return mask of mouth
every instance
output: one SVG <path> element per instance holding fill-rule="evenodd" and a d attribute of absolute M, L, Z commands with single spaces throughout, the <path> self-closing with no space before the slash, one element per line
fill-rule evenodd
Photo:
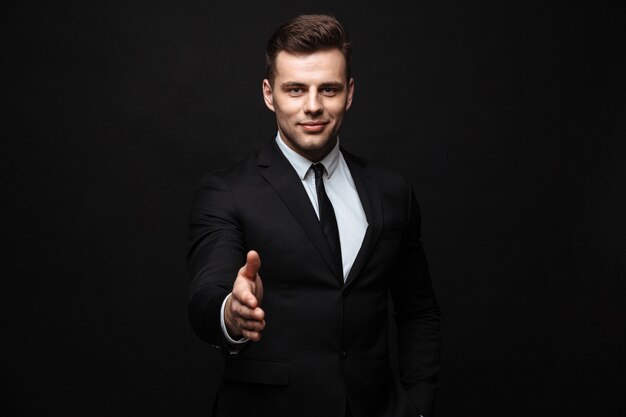
<path fill-rule="evenodd" d="M 298 123 L 305 131 L 310 132 L 318 132 L 322 131 L 329 122 L 327 121 L 309 121 L 305 122 Z"/>

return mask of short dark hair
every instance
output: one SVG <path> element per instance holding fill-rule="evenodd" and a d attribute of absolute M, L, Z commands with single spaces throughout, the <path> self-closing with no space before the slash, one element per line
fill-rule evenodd
<path fill-rule="evenodd" d="M 276 57 L 281 50 L 291 53 L 311 53 L 322 50 L 338 49 L 344 55 L 346 66 L 346 77 L 349 81 L 351 74 L 351 43 L 343 26 L 337 19 L 329 15 L 300 15 L 281 25 L 269 40 L 266 49 L 266 77 L 273 85 L 275 74 Z"/>

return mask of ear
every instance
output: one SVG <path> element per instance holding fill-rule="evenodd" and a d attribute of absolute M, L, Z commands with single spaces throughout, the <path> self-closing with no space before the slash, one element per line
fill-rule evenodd
<path fill-rule="evenodd" d="M 262 89 L 263 93 L 264 101 L 267 107 L 273 112 L 275 112 L 274 106 L 273 103 L 273 94 L 271 85 L 268 79 L 264 79 L 262 85 Z"/>
<path fill-rule="evenodd" d="M 348 91 L 345 109 L 347 111 L 351 106 L 354 93 L 354 88 L 355 84 L 353 78 L 350 78 L 348 85 Z"/>

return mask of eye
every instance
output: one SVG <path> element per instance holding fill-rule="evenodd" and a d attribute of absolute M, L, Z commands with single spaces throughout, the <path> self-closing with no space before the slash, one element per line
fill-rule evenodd
<path fill-rule="evenodd" d="M 336 95 L 339 89 L 336 87 L 322 87 L 320 90 L 320 92 L 324 95 L 328 96 L 332 96 Z"/>
<path fill-rule="evenodd" d="M 287 92 L 289 95 L 296 96 L 302 95 L 304 93 L 304 89 L 299 87 L 292 87 L 287 89 Z"/>

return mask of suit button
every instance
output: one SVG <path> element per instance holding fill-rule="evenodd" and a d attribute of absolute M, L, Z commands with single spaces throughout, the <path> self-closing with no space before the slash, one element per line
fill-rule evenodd
<path fill-rule="evenodd" d="M 349 289 L 345 289 L 343 292 L 343 296 L 346 297 L 349 295 Z"/>
<path fill-rule="evenodd" d="M 347 352 L 342 350 L 340 353 L 341 358 L 344 359 L 347 357 Z"/>

